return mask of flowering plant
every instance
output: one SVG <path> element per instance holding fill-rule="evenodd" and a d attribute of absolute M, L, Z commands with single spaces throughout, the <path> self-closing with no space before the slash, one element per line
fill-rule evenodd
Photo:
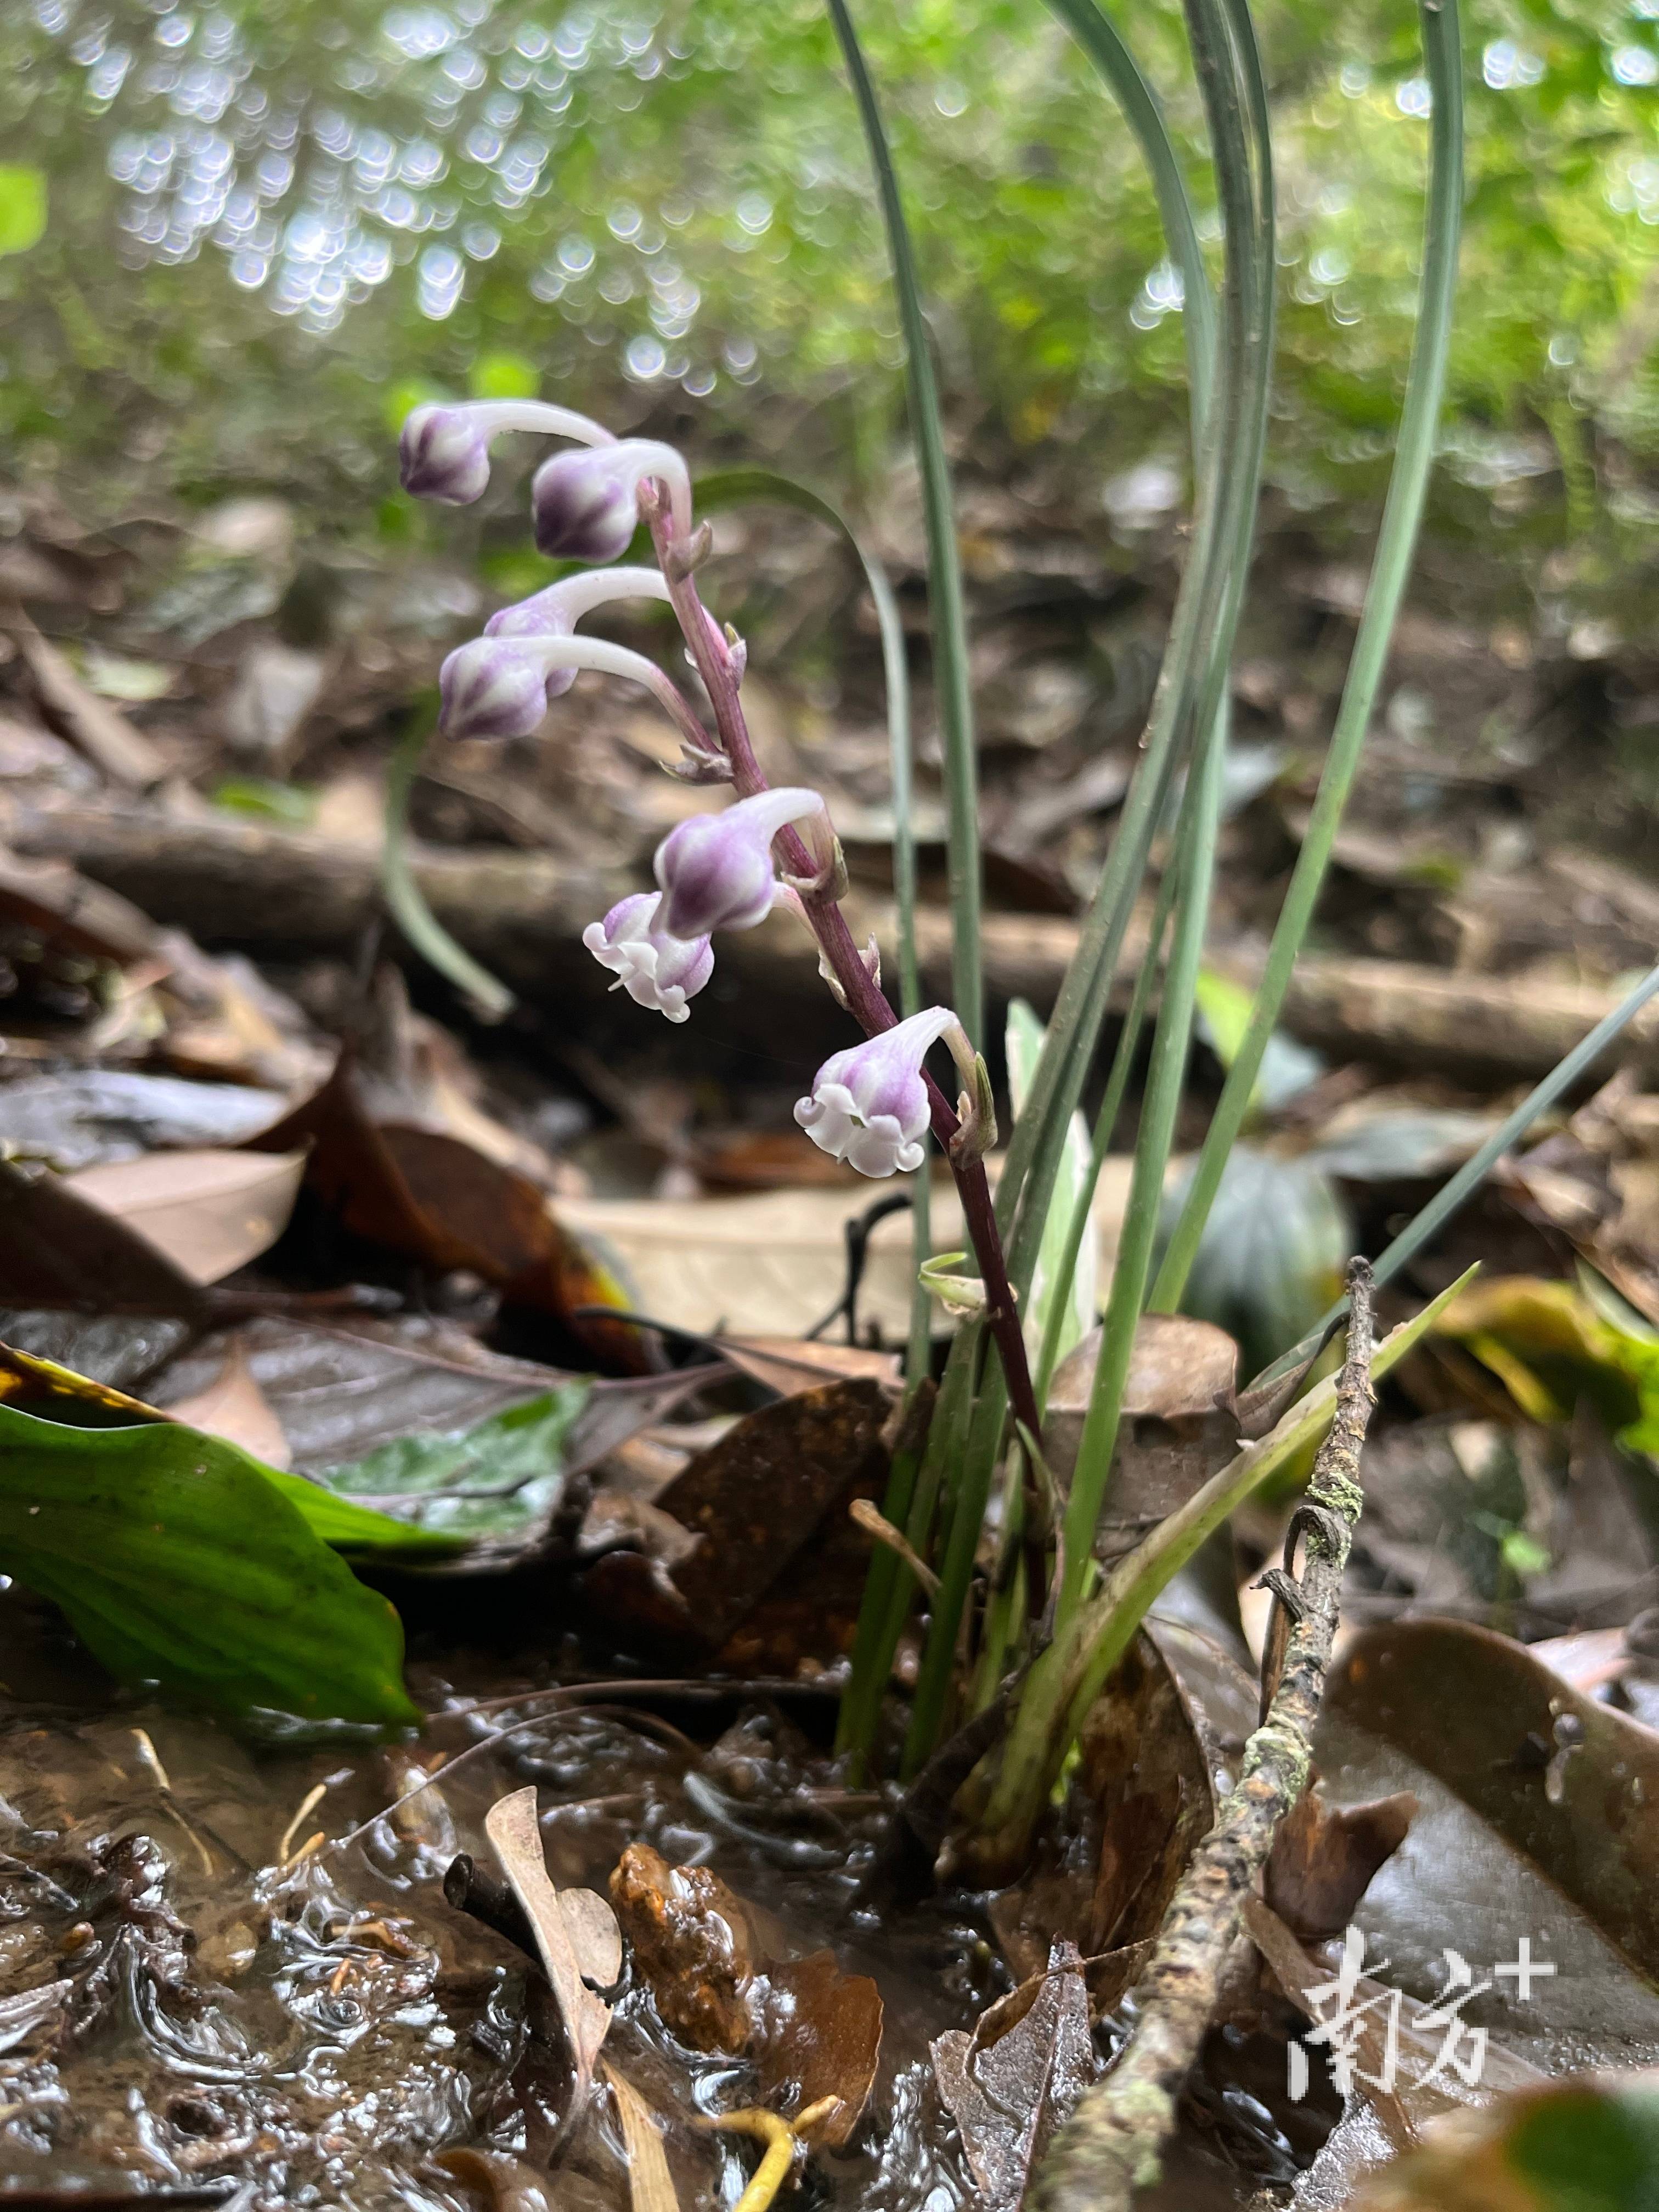
<path fill-rule="evenodd" d="M 674 448 L 646 439 L 617 439 L 586 416 L 534 402 L 419 406 L 406 421 L 399 446 L 403 483 L 412 494 L 457 505 L 477 499 L 488 486 L 490 441 L 506 430 L 548 433 L 577 441 L 541 464 L 532 483 L 535 541 L 544 553 L 592 563 L 617 562 L 644 521 L 657 556 L 657 567 L 601 566 L 563 580 L 491 617 L 482 635 L 453 650 L 440 672 L 440 733 L 453 738 L 528 737 L 584 670 L 623 677 L 647 689 L 672 720 L 683 742 L 678 773 L 697 786 L 730 786 L 732 803 L 681 822 L 660 842 L 653 863 L 658 890 L 626 897 L 583 932 L 583 944 L 636 1003 L 682 1024 L 713 973 L 716 933 L 756 927 L 781 907 L 813 933 L 828 987 L 866 1035 L 820 1067 L 795 1116 L 813 1143 L 868 1176 L 921 1170 L 931 1134 L 955 1175 L 983 1287 L 983 1317 L 1001 1356 L 1011 1403 L 1033 1434 L 1040 1419 L 983 1161 L 996 1134 L 986 1066 L 953 1009 L 935 1006 L 901 1022 L 883 991 L 876 951 L 857 946 L 842 908 L 846 870 L 823 797 L 807 787 L 770 787 L 755 755 L 740 697 L 748 655 L 742 639 L 708 614 L 696 580 L 712 534 L 694 522 L 689 470 Z M 665 601 L 675 615 L 707 706 L 705 712 L 654 659 L 578 631 L 580 620 L 611 601 L 644 596 Z M 944 1042 L 964 1084 L 956 1107 L 925 1065 L 931 1047 Z"/>

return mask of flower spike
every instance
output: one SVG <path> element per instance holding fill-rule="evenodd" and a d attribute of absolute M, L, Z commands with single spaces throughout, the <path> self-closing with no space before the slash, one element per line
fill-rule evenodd
<path fill-rule="evenodd" d="M 953 1009 L 935 1006 L 855 1046 L 832 1055 L 818 1070 L 811 1096 L 796 1103 L 795 1119 L 818 1147 L 866 1176 L 878 1178 L 921 1166 L 931 1110 L 921 1069 L 928 1048 L 941 1037 L 961 1028 Z"/>
<path fill-rule="evenodd" d="M 677 825 L 659 846 L 654 860 L 655 876 L 663 894 L 663 924 L 676 936 L 694 937 L 718 929 L 756 927 L 771 910 L 777 890 L 771 850 L 774 837 L 787 824 L 823 813 L 823 802 L 818 793 L 801 787 L 768 789 L 716 813 L 696 817 Z"/>
<path fill-rule="evenodd" d="M 596 562 L 617 561 L 626 550 L 640 522 L 639 496 L 641 485 L 659 478 L 668 485 L 677 533 L 684 538 L 691 531 L 691 498 L 689 472 L 684 457 L 672 447 L 650 441 L 624 439 L 590 451 L 561 453 L 542 464 L 532 483 L 532 525 L 538 550 L 549 557 Z"/>
<path fill-rule="evenodd" d="M 577 621 L 605 603 L 625 598 L 670 599 L 668 585 L 659 570 L 641 567 L 619 567 L 572 575 L 498 611 L 485 623 L 485 637 L 556 637 L 573 635 Z M 546 678 L 546 697 L 550 702 L 569 690 L 578 672 L 574 665 L 550 671 Z"/>
<path fill-rule="evenodd" d="M 447 504 L 470 504 L 480 497 L 488 485 L 489 472 L 489 445 L 495 434 L 510 428 L 566 436 L 593 447 L 615 444 L 613 434 L 587 417 L 562 408 L 535 401 L 514 400 L 451 404 L 429 403 L 416 406 L 405 419 L 399 440 L 400 476 L 404 489 L 413 495 Z"/>
<path fill-rule="evenodd" d="M 657 894 L 639 893 L 624 899 L 583 932 L 582 943 L 605 968 L 617 973 L 612 989 L 623 988 L 641 1006 L 660 1012 L 677 1024 L 689 1018 L 688 1000 L 704 988 L 713 972 L 714 955 L 707 935 L 687 940 L 677 939 L 655 926 L 661 901 Z"/>

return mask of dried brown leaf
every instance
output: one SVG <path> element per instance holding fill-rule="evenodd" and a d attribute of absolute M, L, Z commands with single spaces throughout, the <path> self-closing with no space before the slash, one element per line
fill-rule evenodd
<path fill-rule="evenodd" d="M 1377 1869 L 1401 1845 L 1419 1807 L 1419 1800 L 1408 1791 L 1355 1806 L 1332 1806 L 1310 1784 L 1280 1826 L 1264 1872 L 1266 1901 L 1303 1942 L 1318 1942 L 1342 1934 Z"/>
<path fill-rule="evenodd" d="M 878 2068 L 884 2017 L 883 2000 L 873 1978 L 844 1973 L 828 1949 L 799 1960 L 769 1965 L 753 1998 L 758 2025 L 750 2050 L 765 2099 L 773 2102 L 788 2094 L 794 2109 L 828 2108 L 799 2130 L 814 2146 L 839 2148 L 851 2138 L 868 2101 Z"/>
<path fill-rule="evenodd" d="M 1065 2119 L 1097 2070 L 1081 1960 L 1074 1947 L 1062 1939 L 1054 1942 L 1045 1970 L 982 2016 L 973 2031 L 951 2030 L 931 2046 L 934 2074 L 941 2099 L 957 2124 L 967 2161 L 990 2212 L 1013 2212 L 1054 2128 Z"/>
<path fill-rule="evenodd" d="M 203 1391 L 178 1401 L 167 1409 L 169 1417 L 236 1443 L 267 1465 L 287 1470 L 293 1465 L 293 1452 L 280 1420 L 259 1388 L 249 1367 L 246 1346 L 239 1338 L 233 1340 L 218 1377 Z"/>
<path fill-rule="evenodd" d="M 303 1151 L 274 1155 L 222 1149 L 152 1152 L 138 1158 L 91 1166 L 64 1179 L 75 1194 L 131 1227 L 165 1255 L 192 1282 L 204 1286 L 216 1282 L 270 1248 L 286 1226 L 307 1165 Z"/>
<path fill-rule="evenodd" d="M 1054 1943 L 1065 1939 L 1087 1960 L 1089 1991 L 1097 2013 L 1113 2010 L 1135 1974 L 1141 1944 L 1154 1936 L 1193 1849 L 1214 1822 L 1216 1801 L 1211 1762 L 1186 1699 L 1158 1647 L 1143 1632 L 1129 1650 L 1092 1707 L 1081 1739 L 1079 1766 L 1064 1811 L 1040 1840 L 1036 1863 L 1020 1882 L 1001 1892 L 990 1904 L 991 1921 L 1012 1970 L 1024 1980 L 1043 1971 Z"/>
<path fill-rule="evenodd" d="M 547 1874 L 538 1817 L 536 1788 L 532 1784 L 496 1802 L 485 1819 L 485 1830 L 509 1884 L 531 1923 L 541 1960 L 562 2017 L 575 2072 L 575 2106 L 584 2106 L 591 2087 L 595 2061 L 611 2022 L 611 2008 L 586 1986 L 578 1954 L 559 1894 Z"/>
<path fill-rule="evenodd" d="M 615 2098 L 624 2137 L 632 2212 L 679 2212 L 678 2201 L 665 2154 L 657 2114 L 622 2070 L 605 2061 L 602 2070 Z"/>
<path fill-rule="evenodd" d="M 1208 1322 L 1181 1316 L 1146 1315 L 1137 1325 L 1113 1474 L 1096 1540 L 1097 1556 L 1109 1559 L 1130 1549 L 1206 1480 L 1236 1449 L 1239 1428 L 1232 1408 L 1238 1349 L 1231 1335 Z M 1101 1333 L 1096 1328 L 1060 1363 L 1053 1378 L 1043 1433 L 1047 1456 L 1058 1478 L 1067 1481 L 1075 1462 L 1091 1394 Z"/>
<path fill-rule="evenodd" d="M 1357 1637 L 1332 1676 L 1327 1702 L 1332 1715 L 1392 1744 L 1437 1778 L 1507 1843 L 1530 1859 L 1577 1905 L 1646 1980 L 1659 1978 L 1659 1832 L 1650 1809 L 1659 1799 L 1659 1733 L 1572 1687 L 1542 1665 L 1528 1648 L 1492 1631 L 1460 1622 L 1425 1620 L 1371 1628 Z"/>
<path fill-rule="evenodd" d="M 695 1547 L 665 1573 L 637 1553 L 615 1552 L 597 1562 L 586 1583 L 589 1600 L 611 1628 L 660 1646 L 688 1651 L 720 1651 L 765 1598 L 779 1600 L 765 1639 L 743 1650 L 744 1662 L 756 1662 L 763 1645 L 775 1662 L 792 1649 L 797 1656 L 833 1657 L 840 1647 L 847 1605 L 855 1613 L 859 1589 L 833 1571 L 838 1547 L 857 1568 L 867 1559 L 870 1539 L 847 1519 L 851 1498 L 879 1494 L 887 1470 L 883 1434 L 891 1405 L 881 1383 L 863 1378 L 802 1389 L 744 1418 L 690 1463 L 652 1502 L 698 1539 Z"/>
<path fill-rule="evenodd" d="M 196 1316 L 205 1308 L 201 1289 L 169 1256 L 135 1229 L 73 1188 L 67 1178 L 0 1160 L 0 1303 L 17 1310 L 68 1308 L 96 1313 Z"/>

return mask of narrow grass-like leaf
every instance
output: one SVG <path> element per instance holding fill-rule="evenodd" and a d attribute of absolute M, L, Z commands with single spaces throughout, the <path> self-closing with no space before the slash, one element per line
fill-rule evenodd
<path fill-rule="evenodd" d="M 1394 1238 L 1373 1264 L 1373 1277 L 1379 1285 L 1394 1279 L 1469 1199 L 1495 1166 L 1543 1113 L 1577 1084 L 1638 1012 L 1659 994 L 1659 967 L 1656 967 L 1527 1097 Z M 1334 1304 L 1314 1330 L 1273 1363 L 1249 1387 L 1254 1391 L 1270 1389 L 1282 1378 L 1286 1379 L 1317 1352 L 1347 1311 L 1346 1298 Z"/>
<path fill-rule="evenodd" d="M 380 869 L 381 891 L 387 908 L 410 945 L 462 994 L 479 1019 L 492 1023 L 504 1018 L 518 1003 L 512 992 L 460 946 L 433 915 L 410 866 L 408 855 L 409 804 L 414 777 L 436 723 L 435 699 L 417 713 L 398 744 L 388 767 Z"/>
<path fill-rule="evenodd" d="M 1092 1163 L 1089 1128 L 1080 1112 L 1073 1115 L 1023 1322 L 1029 1354 L 1036 1360 L 1048 1340 L 1054 1342 L 1056 1358 L 1063 1357 L 1093 1326 L 1097 1283 L 1097 1245 L 1079 1237 L 1073 1246 L 1069 1233 L 1079 1211 L 1086 1217 L 1097 1170 Z M 1010 1005 L 1006 1028 L 1006 1053 L 1011 1105 L 1016 1117 L 1021 1109 L 1042 1046 L 1043 1026 L 1028 1003 L 1017 1000 Z"/>
<path fill-rule="evenodd" d="M 1139 1127 L 1128 1200 L 1119 1239 L 1089 1407 L 1079 1449 L 1064 1522 L 1065 1560 L 1056 1620 L 1062 1625 L 1081 1596 L 1091 1571 L 1091 1546 L 1115 1449 L 1128 1370 L 1162 1209 L 1164 1186 L 1189 1057 L 1194 990 L 1209 915 L 1224 766 L 1224 718 L 1218 716 L 1183 803 L 1176 923 L 1153 1042 L 1151 1068 Z"/>
<path fill-rule="evenodd" d="M 1148 933 L 1147 948 L 1133 993 L 1092 1133 L 1089 1170 L 1073 1208 L 1058 1268 L 1062 1280 L 1069 1276 L 1091 1223 L 1093 1201 L 1100 1175 L 1117 1123 L 1158 975 L 1163 947 L 1178 880 L 1178 871 L 1173 866 L 1165 870 Z M 1051 1308 L 1034 1377 L 1040 1404 L 1043 1405 L 1060 1355 L 1058 1322 L 1062 1309 Z"/>
<path fill-rule="evenodd" d="M 1228 471 L 1229 522 L 1213 628 L 1204 641 L 1208 663 L 1199 713 L 1205 738 L 1189 778 L 1177 832 L 1178 902 L 1175 932 L 1155 1033 L 1150 1077 L 1138 1132 L 1133 1169 L 1091 1394 L 1066 1515 L 1064 1565 L 1056 1619 L 1061 1628 L 1081 1600 L 1091 1570 L 1091 1545 L 1115 1449 L 1125 1388 L 1163 1204 L 1163 1189 L 1188 1060 L 1196 985 L 1208 920 L 1224 759 L 1226 675 L 1249 566 L 1265 440 L 1271 360 L 1275 262 L 1271 148 L 1265 86 L 1247 8 L 1224 0 L 1217 13 L 1200 0 L 1193 9 L 1193 42 L 1209 120 L 1227 239 L 1224 343 L 1246 404 L 1238 464 Z"/>
<path fill-rule="evenodd" d="M 1153 1288 L 1153 1309 L 1170 1312 L 1177 1305 L 1229 1153 L 1244 1123 L 1261 1063 L 1319 896 L 1334 838 L 1356 773 L 1394 627 L 1413 562 L 1433 455 L 1453 315 L 1463 184 L 1462 65 L 1457 0 L 1422 0 L 1423 42 L 1432 99 L 1432 130 L 1424 264 L 1419 319 L 1393 470 L 1365 604 L 1319 791 L 1256 994 L 1253 1018 L 1215 1109 L 1193 1183 Z"/>
<path fill-rule="evenodd" d="M 1031 1667 L 1016 1725 L 984 1769 L 985 1806 L 976 1826 L 987 1862 L 983 1871 L 1021 1860 L 1063 1759 L 1096 1697 L 1161 1592 L 1203 1543 L 1258 1488 L 1323 1435 L 1334 1414 L 1337 1377 L 1331 1376 L 1286 1413 L 1267 1437 L 1247 1445 L 1111 1571 L 1099 1589 Z M 1472 1269 L 1376 1346 L 1371 1372 L 1379 1380 L 1413 1347 L 1476 1273 Z"/>
<path fill-rule="evenodd" d="M 1222 702 L 1227 657 L 1259 484 L 1268 353 L 1267 335 L 1249 304 L 1260 260 L 1248 258 L 1257 213 L 1247 162 L 1240 187 L 1249 203 L 1229 230 L 1227 294 L 1215 398 L 1206 422 L 1192 551 L 1183 574 L 1139 767 L 1049 1024 L 1025 1111 L 1014 1129 L 997 1193 L 998 1219 L 1009 1243 L 1010 1273 L 1018 1295 L 1027 1297 L 1068 1130 L 1107 1012 L 1112 982 L 1152 842 L 1177 770 L 1198 726 L 1212 732 Z M 903 1771 L 915 1773 L 933 1749 L 949 1705 L 954 1665 L 982 1521 L 1000 1451 L 1007 1397 L 994 1370 L 975 1407 L 951 1504 L 939 1593 L 916 1684 Z"/>
<path fill-rule="evenodd" d="M 1211 399 L 1215 343 L 1214 307 L 1190 196 L 1159 100 L 1148 79 L 1112 21 L 1093 0 L 1047 0 L 1052 12 L 1066 25 L 1112 93 L 1136 139 L 1153 185 L 1169 256 L 1181 273 L 1183 287 L 1183 330 L 1191 386 L 1191 418 L 1195 448 Z"/>
<path fill-rule="evenodd" d="M 0 1404 L 0 1565 L 58 1605 L 95 1656 L 125 1682 L 156 1681 L 167 1693 L 250 1719 L 264 1712 L 317 1723 L 334 1720 L 402 1727 L 419 1718 L 401 1683 L 402 1628 L 389 1601 L 366 1588 L 307 1523 L 290 1492 L 235 1447 L 175 1424 L 86 1431 L 42 1419 Z"/>
<path fill-rule="evenodd" d="M 880 198 L 905 346 L 910 411 L 920 467 L 927 544 L 933 668 L 949 817 L 948 870 L 952 919 L 952 984 L 955 1009 L 973 1040 L 982 1042 L 984 1014 L 981 935 L 981 884 L 977 811 L 977 772 L 965 602 L 940 402 L 917 270 L 902 199 L 874 89 L 845 0 L 827 0 L 860 117 Z"/>

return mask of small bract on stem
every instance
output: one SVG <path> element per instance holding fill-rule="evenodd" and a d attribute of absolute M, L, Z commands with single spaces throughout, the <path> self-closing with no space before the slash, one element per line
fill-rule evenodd
<path fill-rule="evenodd" d="M 857 945 L 839 902 L 847 885 L 844 863 L 820 794 L 802 787 L 773 789 L 760 768 L 740 702 L 747 647 L 704 607 L 695 575 L 710 547 L 708 527 L 694 525 L 689 471 L 676 449 L 647 440 L 622 439 L 568 410 L 518 404 L 417 409 L 405 426 L 401 453 L 406 488 L 455 504 L 477 499 L 488 485 L 490 438 L 503 429 L 543 429 L 581 441 L 542 464 L 532 484 L 535 540 L 544 554 L 592 562 L 617 562 L 643 519 L 659 558 L 656 570 L 620 567 L 563 580 L 492 617 L 483 636 L 456 648 L 442 665 L 441 730 L 446 736 L 528 737 L 580 670 L 623 676 L 652 690 L 681 731 L 684 757 L 675 772 L 691 783 L 731 783 L 737 803 L 676 825 L 655 854 L 658 891 L 626 898 L 584 933 L 584 945 L 637 1002 L 680 1024 L 713 970 L 712 933 L 754 927 L 782 903 L 812 931 L 831 993 L 863 1029 L 866 1042 L 831 1056 L 796 1112 L 813 1141 L 869 1176 L 921 1169 L 929 1130 L 949 1161 L 984 1286 L 984 1320 L 1000 1352 L 1013 1412 L 1031 1435 L 1040 1420 L 983 1160 L 996 1134 L 986 1066 L 951 1008 L 932 1008 L 902 1023 L 880 987 L 878 960 Z M 657 662 L 608 641 L 576 635 L 578 619 L 623 596 L 665 599 L 675 614 L 713 715 L 714 731 Z M 965 1085 L 957 1109 L 922 1063 L 929 1047 L 947 1042 Z"/>

